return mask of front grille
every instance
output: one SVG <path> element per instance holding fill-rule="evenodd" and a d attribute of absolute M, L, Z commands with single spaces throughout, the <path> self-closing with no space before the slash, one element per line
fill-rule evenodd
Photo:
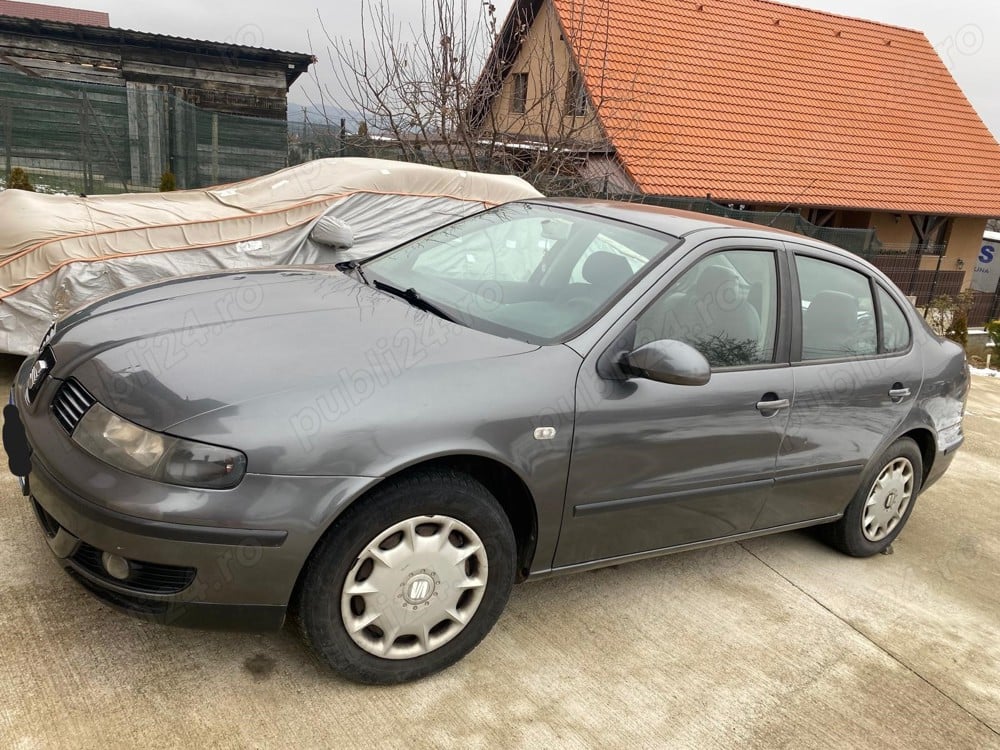
<path fill-rule="evenodd" d="M 72 434 L 84 415 L 95 404 L 95 399 L 74 379 L 70 378 L 61 385 L 52 402 L 52 409 L 58 422 L 68 434 Z"/>
<path fill-rule="evenodd" d="M 188 587 L 193 581 L 197 572 L 195 568 L 157 564 L 129 559 L 131 572 L 127 580 L 119 580 L 110 576 L 104 568 L 102 560 L 102 551 L 91 545 L 81 541 L 76 552 L 70 557 L 77 565 L 101 580 L 140 592 L 156 594 L 171 594 L 179 592 Z"/>

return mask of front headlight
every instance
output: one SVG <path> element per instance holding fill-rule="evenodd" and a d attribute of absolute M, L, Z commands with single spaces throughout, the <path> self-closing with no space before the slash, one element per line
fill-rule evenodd
<path fill-rule="evenodd" d="M 213 489 L 224 489 L 233 487 L 241 481 L 246 471 L 246 457 L 240 452 L 232 449 L 200 443 L 151 431 L 124 419 L 97 403 L 87 411 L 72 434 L 72 438 L 85 450 L 100 460 L 130 473 L 166 483 Z"/>

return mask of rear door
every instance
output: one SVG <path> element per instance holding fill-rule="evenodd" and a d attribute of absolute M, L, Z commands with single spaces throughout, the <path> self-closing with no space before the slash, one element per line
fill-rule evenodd
<path fill-rule="evenodd" d="M 564 520 L 554 565 L 558 567 L 651 551 L 747 532 L 768 498 L 773 480 L 776 455 L 785 430 L 792 393 L 792 378 L 788 361 L 787 326 L 782 323 L 788 279 L 783 250 L 778 243 L 750 240 L 708 243 L 651 289 L 587 356 L 577 382 L 577 414 Z M 702 386 L 677 386 L 638 378 L 622 381 L 602 378 L 598 371 L 599 360 L 621 335 L 633 339 L 628 348 L 659 339 L 681 339 L 701 350 L 713 366 L 710 383 Z"/>
<path fill-rule="evenodd" d="M 912 407 L 923 381 L 921 352 L 914 350 L 912 333 L 902 309 L 907 300 L 871 276 L 865 266 L 821 249 L 791 244 L 792 256 L 791 270 L 796 298 L 793 308 L 792 369 L 794 399 L 784 441 L 778 456 L 774 491 L 753 528 L 761 529 L 840 515 L 857 490 L 864 467 L 894 433 Z"/>

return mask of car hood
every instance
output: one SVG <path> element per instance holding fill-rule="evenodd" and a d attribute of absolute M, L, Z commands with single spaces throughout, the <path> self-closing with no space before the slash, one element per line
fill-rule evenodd
<path fill-rule="evenodd" d="M 304 269 L 273 269 L 170 280 L 107 297 L 68 316 L 59 323 L 51 342 L 56 361 L 52 374 L 58 378 L 76 377 L 99 402 L 128 419 L 160 431 L 205 413 L 291 391 L 316 391 L 336 381 L 351 383 L 358 392 L 383 382 L 404 380 L 429 367 L 444 373 L 452 372 L 448 365 L 520 354 L 539 348 L 535 345 L 495 336 L 447 322 L 336 271 Z"/>

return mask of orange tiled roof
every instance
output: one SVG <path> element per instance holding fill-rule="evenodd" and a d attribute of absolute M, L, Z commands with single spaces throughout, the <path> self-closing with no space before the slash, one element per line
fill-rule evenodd
<path fill-rule="evenodd" d="M 105 12 L 84 10 L 26 2 L 19 2 L 15 0 L 0 0 L 0 15 L 4 15 L 41 20 L 71 23 L 85 25 L 106 27 L 110 26 L 109 14 Z"/>
<path fill-rule="evenodd" d="M 759 0 L 553 0 L 604 126 L 629 174 L 644 192 L 762 203 L 867 208 L 908 212 L 1000 216 L 1000 192 L 994 178 L 1000 170 L 1000 147 L 966 98 L 925 36 L 920 32 Z"/>

